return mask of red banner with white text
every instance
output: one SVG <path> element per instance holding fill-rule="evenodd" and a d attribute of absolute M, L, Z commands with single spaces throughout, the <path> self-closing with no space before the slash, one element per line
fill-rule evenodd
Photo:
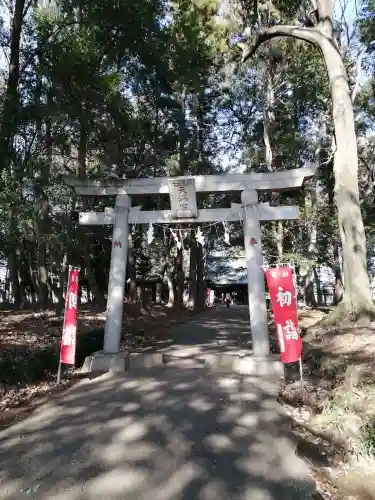
<path fill-rule="evenodd" d="M 76 338 L 77 322 L 78 290 L 79 292 L 79 269 L 70 268 L 69 270 L 67 294 L 66 295 L 65 314 L 62 339 L 60 349 L 60 360 L 62 364 L 75 365 Z"/>
<path fill-rule="evenodd" d="M 292 270 L 288 265 L 283 267 L 267 269 L 265 272 L 268 288 L 271 299 L 273 314 L 280 351 L 281 361 L 284 363 L 292 363 L 298 361 L 302 353 L 302 340 L 299 334 L 297 308 Z"/>

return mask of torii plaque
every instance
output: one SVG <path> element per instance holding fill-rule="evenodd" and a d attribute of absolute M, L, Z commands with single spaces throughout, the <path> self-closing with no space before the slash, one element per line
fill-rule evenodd
<path fill-rule="evenodd" d="M 184 179 L 178 179 L 180 180 L 170 179 L 168 180 L 171 208 L 171 214 L 174 219 L 196 218 L 198 214 L 196 197 L 195 182 L 194 178 Z"/>

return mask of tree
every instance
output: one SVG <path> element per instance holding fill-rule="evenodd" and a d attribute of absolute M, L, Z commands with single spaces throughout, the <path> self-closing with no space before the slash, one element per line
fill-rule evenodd
<path fill-rule="evenodd" d="M 305 17 L 300 25 L 282 25 L 278 19 L 274 26 L 259 24 L 252 29 L 242 57 L 243 63 L 252 57 L 260 46 L 267 41 L 280 37 L 289 37 L 309 43 L 318 48 L 325 62 L 330 86 L 336 148 L 334 155 L 335 201 L 337 206 L 338 220 L 343 251 L 345 290 L 344 299 L 330 319 L 334 321 L 348 316 L 360 321 L 367 321 L 375 316 L 375 310 L 371 295 L 370 284 L 367 269 L 366 244 L 365 231 L 361 211 L 358 178 L 358 157 L 353 108 L 345 65 L 336 41 L 333 16 L 334 4 L 333 0 L 317 0 L 316 5 L 313 1 L 307 24 Z"/>

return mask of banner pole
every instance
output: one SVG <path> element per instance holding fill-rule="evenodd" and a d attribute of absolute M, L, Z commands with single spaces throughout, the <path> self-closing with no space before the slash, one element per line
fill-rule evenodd
<path fill-rule="evenodd" d="M 61 359 L 59 359 L 59 362 L 57 374 L 57 385 L 61 384 L 60 383 L 61 373 L 61 365 L 62 367 Z"/>
<path fill-rule="evenodd" d="M 302 353 L 299 359 L 299 365 L 300 383 L 301 401 L 304 402 L 304 387 L 303 370 L 302 357 Z M 295 292 L 295 298 L 297 313 L 297 319 L 298 317 L 298 303 L 297 299 L 298 295 L 297 287 L 297 283 L 295 271 L 295 265 L 293 261 L 293 266 L 291 263 L 289 264 L 292 271 L 293 280 Z"/>
<path fill-rule="evenodd" d="M 66 289 L 65 304 L 64 316 L 63 325 L 63 329 L 59 352 L 59 362 L 57 374 L 57 385 L 61 384 L 60 383 L 61 375 L 62 362 L 61 361 L 61 344 L 63 340 L 64 331 L 65 325 L 67 308 L 66 305 L 66 301 L 69 291 L 69 283 L 70 273 L 73 267 L 69 265 L 68 270 L 68 276 Z"/>
<path fill-rule="evenodd" d="M 299 365 L 300 377 L 300 381 L 301 399 L 303 403 L 304 401 L 304 389 L 303 370 L 302 359 L 302 355 L 299 359 Z"/>

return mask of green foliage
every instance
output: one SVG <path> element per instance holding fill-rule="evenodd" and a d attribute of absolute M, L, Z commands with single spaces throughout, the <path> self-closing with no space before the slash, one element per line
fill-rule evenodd
<path fill-rule="evenodd" d="M 362 446 L 362 454 L 369 456 L 375 456 L 375 417 L 371 417 L 363 426 L 362 431 L 362 438 L 361 442 Z"/>
<path fill-rule="evenodd" d="M 111 242 L 111 228 L 79 228 L 76 215 L 78 211 L 113 206 L 113 199 L 103 201 L 74 199 L 61 181 L 62 175 L 107 179 L 219 173 L 232 167 L 251 172 L 287 169 L 321 163 L 318 200 L 313 200 L 309 190 L 278 195 L 277 203 L 301 205 L 301 221 L 283 223 L 283 252 L 312 262 L 333 264 L 332 242 L 338 241 L 335 207 L 332 163 L 329 159 L 329 144 L 332 128 L 326 72 L 318 50 L 291 39 L 278 39 L 264 45 L 248 65 L 235 65 L 228 40 L 243 30 L 243 21 L 249 22 L 256 12 L 262 27 L 280 20 L 298 24 L 308 10 L 308 2 L 283 1 L 265 2 L 229 2 L 230 10 L 224 15 L 218 0 L 158 0 L 105 2 L 75 0 L 69 3 L 61 1 L 43 9 L 31 3 L 24 18 L 20 54 L 21 68 L 18 84 L 19 108 L 6 168 L 1 171 L 0 236 L 0 257 L 8 264 L 8 297 L 21 304 L 23 298 L 36 302 L 39 296 L 39 274 L 47 269 L 49 296 L 54 292 L 60 300 L 65 276 L 62 264 L 65 260 L 82 268 L 81 286 L 97 299 L 106 292 Z M 145 245 L 143 228 L 138 227 L 133 235 L 137 275 L 164 273 L 166 264 L 174 265 L 174 255 L 160 227 L 153 245 Z M 372 181 L 364 169 L 372 171 L 373 147 L 369 140 L 362 153 L 361 188 L 365 195 L 362 207 L 368 233 L 370 257 L 373 253 L 373 190 L 367 190 Z M 357 103 L 364 116 L 358 123 L 358 132 L 364 137 L 373 123 L 373 84 L 369 85 Z M 212 193 L 198 197 L 201 207 L 227 206 L 239 200 L 239 193 Z M 131 201 L 145 210 L 169 208 L 166 198 L 142 196 Z M 276 256 L 275 224 L 265 224 L 263 241 L 266 256 Z M 270 139 L 273 165 L 267 165 L 264 132 L 264 111 L 271 112 Z M 371 39 L 373 2 L 369 2 L 363 17 L 363 40 Z M 242 228 L 239 223 L 232 231 L 233 242 L 242 246 Z M 217 230 L 212 227 L 208 232 L 208 250 L 216 246 Z M 316 249 L 310 250 L 312 227 L 317 229 Z M 265 84 L 270 78 L 273 88 L 272 101 L 268 99 Z M 261 195 L 261 201 L 276 202 L 269 193 Z M 4 24 L 2 32 L 5 46 L 9 37 Z M 316 150 L 324 150 L 318 160 Z"/>

